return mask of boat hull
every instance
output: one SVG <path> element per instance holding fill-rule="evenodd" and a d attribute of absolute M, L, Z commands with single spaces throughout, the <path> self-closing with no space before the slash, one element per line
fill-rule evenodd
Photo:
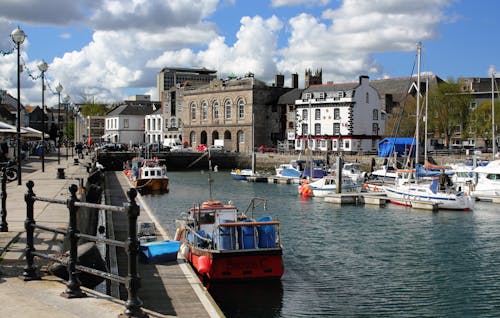
<path fill-rule="evenodd" d="M 167 192 L 169 191 L 169 179 L 167 178 L 164 178 L 160 179 L 139 179 L 134 182 L 134 187 L 140 189 L 140 190 L 156 192 L 158 191 Z"/>
<path fill-rule="evenodd" d="M 282 257 L 282 248 L 243 250 L 209 250 L 193 247 L 189 247 L 189 253 L 188 260 L 197 272 L 205 276 L 211 281 L 228 281 L 249 280 L 272 279 L 280 279 L 284 272 L 284 267 Z M 209 269 L 203 269 L 207 262 L 207 257 L 209 261 Z"/>
<path fill-rule="evenodd" d="M 391 203 L 412 207 L 412 201 L 426 202 L 430 203 L 437 204 L 439 209 L 446 210 L 455 210 L 470 211 L 473 207 L 473 197 L 464 195 L 454 196 L 444 194 L 440 195 L 415 193 L 410 191 L 406 191 L 398 190 L 397 188 L 385 187 L 385 191 L 388 199 Z"/>

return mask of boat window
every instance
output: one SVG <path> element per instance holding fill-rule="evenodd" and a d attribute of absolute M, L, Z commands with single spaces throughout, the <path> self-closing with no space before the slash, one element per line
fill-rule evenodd
<path fill-rule="evenodd" d="M 147 178 L 149 175 L 149 171 L 144 171 L 144 174 Z"/>
<path fill-rule="evenodd" d="M 199 223 L 202 224 L 211 224 L 215 222 L 215 213 L 204 213 L 200 215 Z"/>

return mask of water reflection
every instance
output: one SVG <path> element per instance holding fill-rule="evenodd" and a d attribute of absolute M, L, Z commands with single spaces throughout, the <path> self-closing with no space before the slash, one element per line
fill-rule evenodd
<path fill-rule="evenodd" d="M 207 287 L 214 300 L 219 304 L 221 309 L 227 317 L 252 317 L 269 318 L 282 317 L 281 313 L 283 304 L 283 286 L 281 280 L 265 281 L 253 282 L 249 281 L 229 283 L 210 283 Z"/>

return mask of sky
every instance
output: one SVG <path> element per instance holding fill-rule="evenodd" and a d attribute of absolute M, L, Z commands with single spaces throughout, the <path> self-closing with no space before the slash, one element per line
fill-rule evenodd
<path fill-rule="evenodd" d="M 323 82 L 343 83 L 357 81 L 360 75 L 367 75 L 372 79 L 408 76 L 415 72 L 416 48 L 418 42 L 423 43 L 421 72 L 432 72 L 444 79 L 464 77 L 489 77 L 492 71 L 500 68 L 500 1 L 492 0 L 199 0 L 0 0 L 0 88 L 17 97 L 17 52 L 10 36 L 13 29 L 20 28 L 28 35 L 21 47 L 21 102 L 25 105 L 42 105 L 42 84 L 38 64 L 43 60 L 47 62 L 45 103 L 49 108 L 58 104 L 58 97 L 55 88 L 59 82 L 63 86 L 62 97 L 69 96 L 72 103 L 82 103 L 87 100 L 103 103 L 120 102 L 135 94 L 149 94 L 154 101 L 158 98 L 156 83 L 157 74 L 163 67 L 204 67 L 215 70 L 221 79 L 231 74 L 242 76 L 250 72 L 263 82 L 272 83 L 276 74 L 285 74 L 285 85 L 290 86 L 291 73 L 299 74 L 299 86 L 303 87 L 305 69 L 323 70 Z"/>

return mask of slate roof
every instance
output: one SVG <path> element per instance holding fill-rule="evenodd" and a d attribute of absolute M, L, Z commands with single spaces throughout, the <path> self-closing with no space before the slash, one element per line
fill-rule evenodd
<path fill-rule="evenodd" d="M 106 114 L 107 117 L 112 116 L 124 115 L 141 116 L 149 115 L 153 113 L 154 109 L 153 108 L 149 106 L 137 105 L 131 105 L 123 104 L 125 105 L 120 105 L 108 112 Z"/>
<path fill-rule="evenodd" d="M 411 77 L 411 82 L 409 76 L 407 77 L 394 78 L 373 80 L 370 81 L 370 85 L 376 89 L 381 97 L 388 94 L 392 94 L 395 101 L 401 101 L 407 94 L 411 84 L 412 83 L 417 81 L 417 76 L 415 75 Z M 443 82 L 443 80 L 434 74 L 425 74 L 420 76 L 421 82 L 421 88 L 422 92 L 425 92 L 425 83 L 427 76 L 429 79 L 429 87 L 433 87 L 439 83 Z"/>
<path fill-rule="evenodd" d="M 295 88 L 280 96 L 278 103 L 280 105 L 293 105 L 297 99 L 300 99 L 303 91 L 303 89 L 301 89 Z"/>

